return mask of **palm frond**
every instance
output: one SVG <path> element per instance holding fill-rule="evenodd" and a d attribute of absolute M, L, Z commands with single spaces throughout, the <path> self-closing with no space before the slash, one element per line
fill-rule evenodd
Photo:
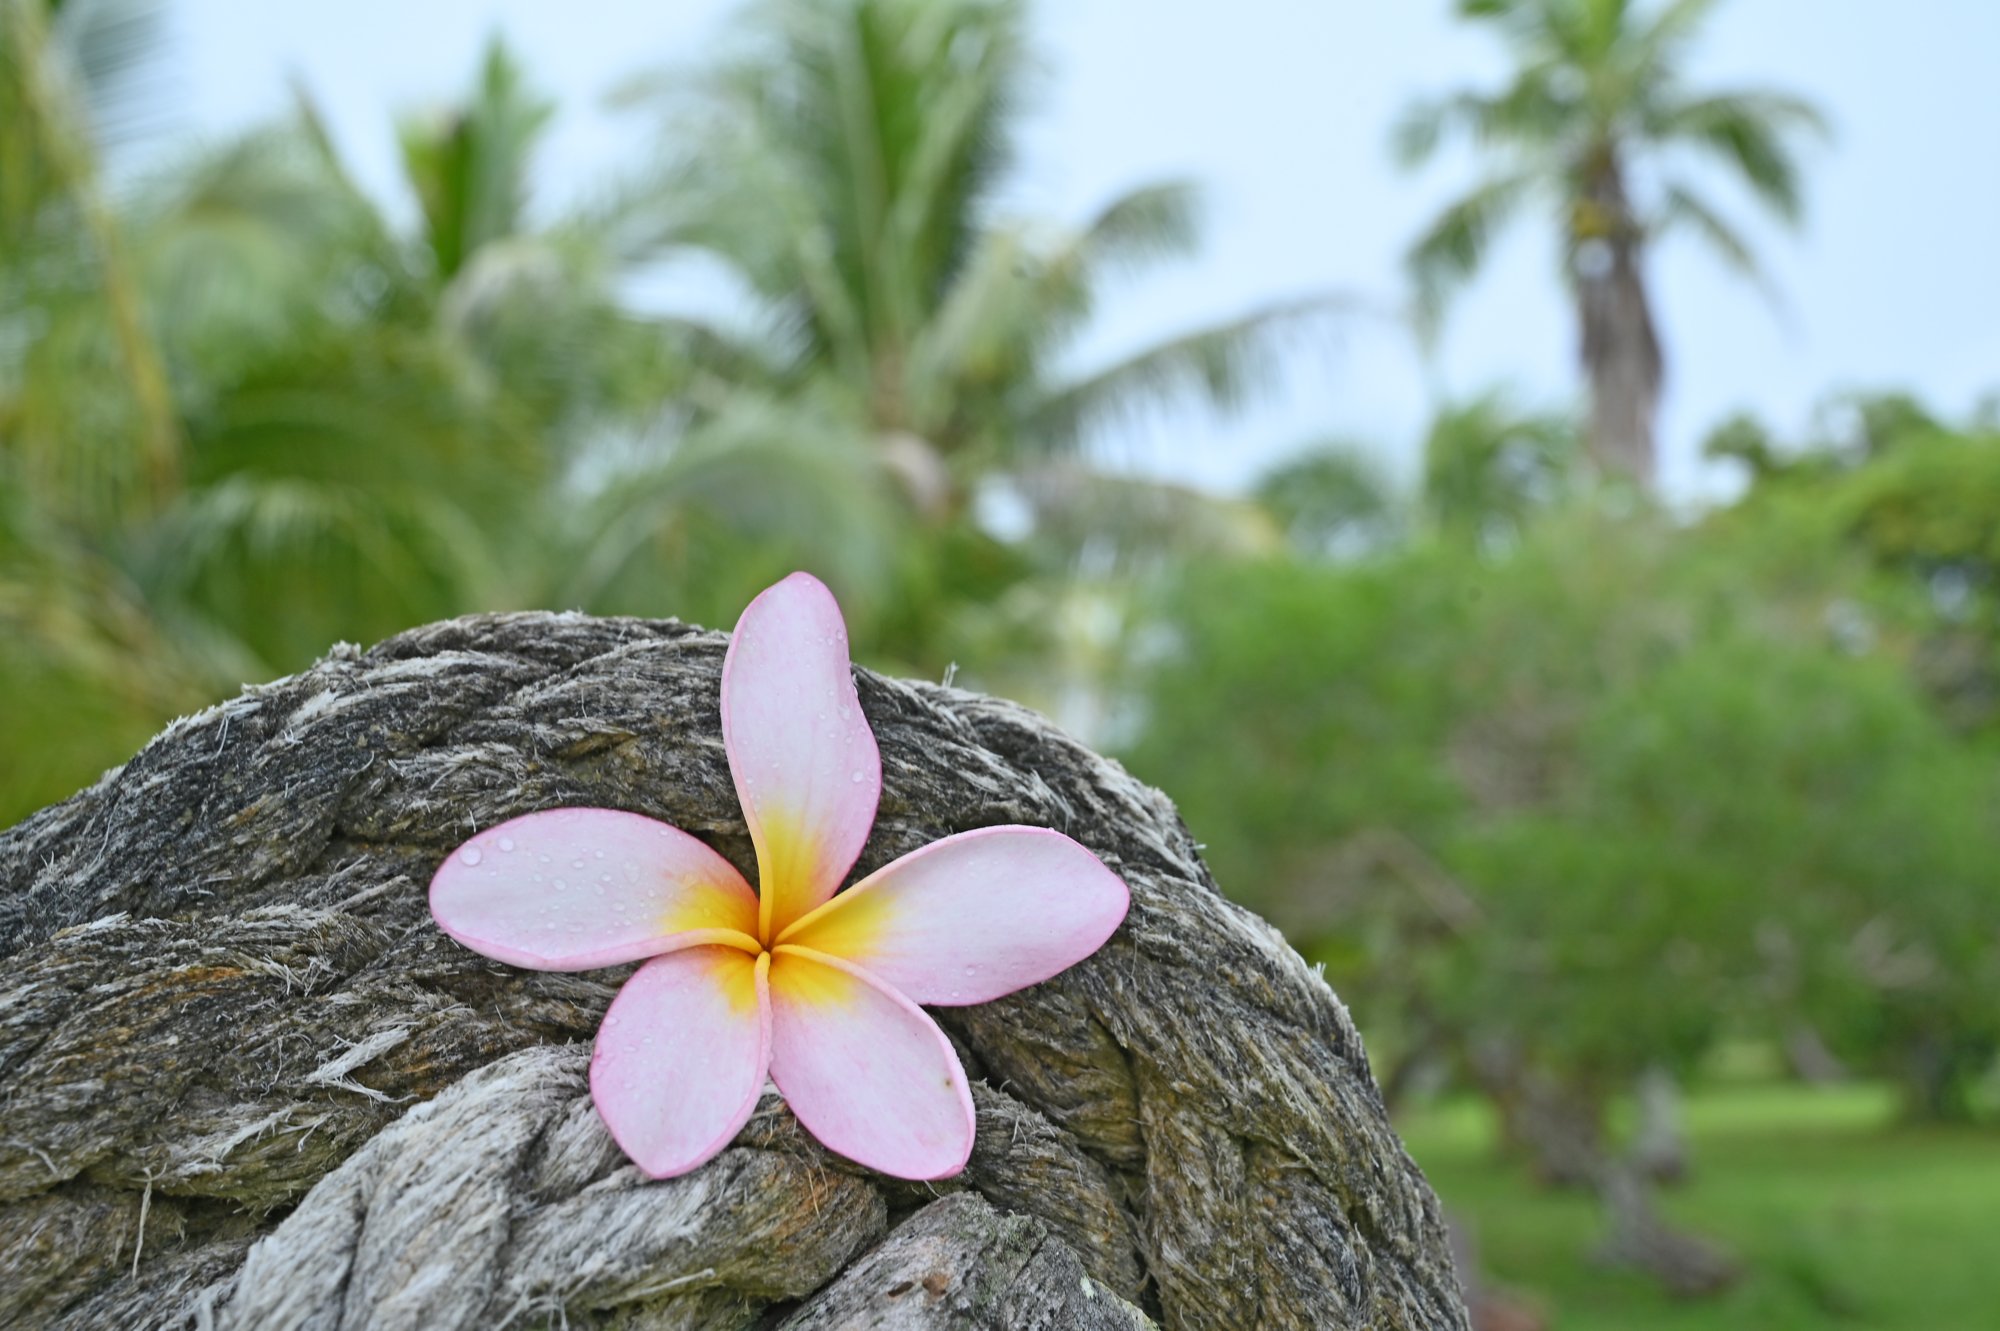
<path fill-rule="evenodd" d="M 1115 270 L 1130 272 L 1161 260 L 1188 257 L 1200 241 L 1201 190 L 1190 181 L 1164 181 L 1134 188 L 1113 199 L 1082 227 L 1071 244 L 1078 254 L 1079 266 L 1093 272 Z"/>
<path fill-rule="evenodd" d="M 898 53 L 921 70 L 911 105 L 897 109 L 897 116 L 912 118 L 917 128 L 898 178 L 889 214 L 891 242 L 928 256 L 919 269 L 928 286 L 915 293 L 917 311 L 933 306 L 952 285 L 986 225 L 994 191 L 1016 156 L 1009 122 L 1019 103 L 1029 64 L 1024 47 L 1023 18 L 1018 5 L 989 3 L 967 7 L 958 15 L 936 4 L 914 6 L 915 50 Z"/>
<path fill-rule="evenodd" d="M 323 325 L 379 319 L 392 323 L 418 315 L 413 300 L 418 277 L 370 204 L 297 123 L 257 130 L 185 158 L 137 198 L 131 214 L 134 256 L 150 305 L 175 312 L 161 327 L 165 352 L 175 371 L 177 391 L 190 412 L 200 412 L 215 389 L 281 347 Z"/>
<path fill-rule="evenodd" d="M 1217 325 L 1189 332 L 1148 347 L 1045 393 L 1022 415 L 1019 445 L 1034 454 L 1072 452 L 1098 430 L 1174 402 L 1195 401 L 1225 412 L 1235 410 L 1273 382 L 1283 355 L 1304 340 L 1327 336 L 1337 325 L 1367 310 L 1363 302 L 1350 295 L 1336 292 L 1274 302 Z"/>
<path fill-rule="evenodd" d="M 1464 105 L 1477 99 L 1475 94 L 1461 94 L 1455 97 L 1423 100 L 1410 104 L 1391 126 L 1390 141 L 1392 157 L 1400 165 L 1407 168 L 1419 167 L 1429 161 L 1448 134 L 1464 116 Z"/>
<path fill-rule="evenodd" d="M 602 474 L 570 508 L 574 520 L 559 537 L 546 596 L 555 603 L 611 612 L 721 613 L 738 592 L 755 592 L 756 579 L 802 565 L 825 571 L 834 581 L 858 588 L 880 585 L 901 524 L 894 494 L 871 440 L 841 427 L 841 412 L 744 396 L 723 413 L 651 454 L 651 460 Z M 713 585 L 717 575 L 728 578 L 727 588 Z"/>
<path fill-rule="evenodd" d="M 405 117 L 398 129 L 405 174 L 419 202 L 429 246 L 441 278 L 450 279 L 483 245 L 518 234 L 523 229 L 529 169 L 535 145 L 554 111 L 554 104 L 528 90 L 522 69 L 498 38 L 489 45 L 476 87 L 465 105 L 433 115 Z"/>
<path fill-rule="evenodd" d="M 1724 92 L 1682 102 L 1656 113 L 1651 128 L 1662 141 L 1683 143 L 1707 153 L 1733 169 L 1754 195 L 1782 219 L 1795 224 L 1801 216 L 1802 202 L 1799 165 L 1793 144 L 1800 135 L 1825 136 L 1828 125 L 1815 107 L 1801 99 L 1771 92 Z"/>
<path fill-rule="evenodd" d="M 1481 147 L 1509 149 L 1532 159 L 1554 154 L 1577 119 L 1575 99 L 1555 86 L 1541 68 L 1523 70 L 1507 88 L 1494 94 L 1465 92 L 1411 104 L 1391 128 L 1391 147 L 1394 158 L 1403 167 L 1419 167 L 1429 160 L 1443 143 L 1456 134 Z"/>
<path fill-rule="evenodd" d="M 166 30 L 164 6 L 157 0 L 62 0 L 48 5 L 52 19 L 49 28 L 51 54 L 62 62 L 86 114 L 91 136 L 98 145 L 112 148 L 145 132 L 160 113 Z"/>
<path fill-rule="evenodd" d="M 1135 271 L 1160 258 L 1188 251 L 1196 232 L 1196 193 L 1188 185 L 1170 182 L 1133 189 L 1108 203 L 1086 225 L 1046 245 L 1025 226 L 989 228 L 938 309 L 910 347 L 905 389 L 911 408 L 910 427 L 939 435 L 947 418 L 992 403 L 1011 386 L 1040 377 L 1049 358 L 1090 319 L 1106 276 Z"/>
<path fill-rule="evenodd" d="M 248 679 L 298 668 L 335 640 L 373 640 L 407 625 L 508 602 L 498 544 L 448 491 L 411 488 L 393 495 L 305 476 L 240 474 L 192 492 L 167 513 L 145 544 L 147 597 L 153 604 L 181 606 L 214 624 L 235 626 L 241 648 L 255 655 Z M 279 604 L 285 613 L 259 616 L 256 609 Z"/>
<path fill-rule="evenodd" d="M 1187 558 L 1235 558 L 1272 554 L 1281 544 L 1279 531 L 1261 505 L 1146 476 L 1109 472 L 1064 460 L 1053 460 L 1015 470 L 1006 481 L 1033 511 L 1037 542 L 1073 563 L 1088 558 L 1095 573 L 1130 572 Z"/>
<path fill-rule="evenodd" d="M 1670 182 L 1664 189 L 1662 206 L 1648 228 L 1654 234 L 1663 236 L 1686 230 L 1700 239 L 1732 270 L 1752 284 L 1775 310 L 1784 309 L 1782 297 L 1745 237 L 1732 224 L 1710 207 L 1690 188 L 1681 182 Z"/>
<path fill-rule="evenodd" d="M 1087 315 L 1091 293 L 1075 276 L 1074 265 L 1061 271 L 1036 252 L 1022 227 L 989 229 L 944 300 L 910 345 L 903 378 L 908 417 L 905 426 L 947 446 L 952 442 L 941 438 L 951 417 L 986 402 L 1035 368 L 1035 361 L 1060 329 L 1070 327 Z"/>
<path fill-rule="evenodd" d="M 1535 174 L 1523 172 L 1489 178 L 1446 208 L 1416 242 L 1405 261 L 1414 289 L 1416 316 L 1419 329 L 1426 336 L 1434 335 L 1450 297 L 1476 274 L 1495 237 L 1512 218 L 1541 181 Z"/>
<path fill-rule="evenodd" d="M 1669 71 L 1678 66 L 1688 45 L 1713 13 L 1718 0 L 1669 0 L 1655 11 L 1650 20 L 1634 38 L 1634 63 L 1654 71 Z"/>

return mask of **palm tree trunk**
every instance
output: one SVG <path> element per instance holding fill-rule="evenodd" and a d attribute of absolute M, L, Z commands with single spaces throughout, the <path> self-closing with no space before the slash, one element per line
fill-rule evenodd
<path fill-rule="evenodd" d="M 1664 365 L 1643 275 L 1643 235 L 1631 212 L 1617 159 L 1608 155 L 1579 204 L 1573 230 L 1571 263 L 1580 332 L 1580 357 L 1590 390 L 1588 449 L 1604 477 L 1629 479 L 1644 490 L 1653 484 L 1656 459 L 1655 426 Z"/>

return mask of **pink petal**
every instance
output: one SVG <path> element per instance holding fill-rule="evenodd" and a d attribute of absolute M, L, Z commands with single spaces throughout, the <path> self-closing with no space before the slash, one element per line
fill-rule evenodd
<path fill-rule="evenodd" d="M 474 951 L 517 966 L 547 970 L 585 970 L 653 956 L 700 939 L 724 941 L 719 931 L 755 934 L 756 898 L 733 867 L 700 841 L 662 822 L 633 813 L 573 807 L 524 815 L 479 833 L 454 850 L 437 871 L 429 888 L 432 914 L 443 931 Z"/>
<path fill-rule="evenodd" d="M 876 742 L 861 712 L 852 677 L 846 630 L 838 605 L 826 587 L 810 574 L 796 573 L 757 596 L 738 621 L 724 665 L 721 698 L 723 728 L 731 769 L 758 856 L 763 937 L 768 938 L 833 894 L 858 855 L 872 825 L 880 793 L 880 760 Z"/>
<path fill-rule="evenodd" d="M 879 1172 L 907 1179 L 937 1179 L 959 1174 L 968 1159 L 974 1136 L 974 1113 L 965 1075 L 950 1042 L 929 1017 L 903 996 L 844 961 L 785 948 L 774 953 L 769 975 L 771 1003 L 771 1074 L 802 1124 L 829 1149 Z"/>
<path fill-rule="evenodd" d="M 771 1006 L 761 958 L 729 946 L 696 946 L 657 957 L 636 971 L 611 1004 L 597 1037 L 589 1076 L 594 1105 L 620 1147 L 645 1172 L 655 1178 L 673 1177 L 696 1168 L 725 1148 L 752 1114 L 765 1080 L 771 1044 Z"/>
<path fill-rule="evenodd" d="M 1095 952 L 1117 928 L 1129 908 L 1129 889 L 1096 856 L 1066 835 L 1042 828 L 1010 826 L 975 830 L 936 841 L 883 867 L 793 926 L 781 941 L 849 960 L 917 1002 L 943 1006 L 980 1003 L 1049 978 Z"/>

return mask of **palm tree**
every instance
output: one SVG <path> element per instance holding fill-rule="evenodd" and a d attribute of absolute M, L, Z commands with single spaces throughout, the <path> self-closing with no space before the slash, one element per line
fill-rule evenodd
<path fill-rule="evenodd" d="M 1502 391 L 1493 390 L 1466 400 L 1440 406 L 1423 443 L 1422 503 L 1435 529 L 1446 538 L 1485 545 L 1517 539 L 1535 515 L 1557 504 L 1571 490 L 1577 451 L 1574 426 L 1564 414 L 1523 410 Z"/>
<path fill-rule="evenodd" d="M 497 38 L 487 50 L 470 96 L 461 103 L 399 121 L 404 175 L 421 208 L 410 265 L 424 274 L 431 322 L 485 387 L 537 441 L 547 470 L 524 513 L 505 519 L 517 534 L 510 586 L 476 597 L 650 614 L 667 609 L 716 623 L 734 614 L 749 593 L 805 562 L 854 593 L 879 583 L 888 513 L 879 502 L 879 467 L 831 427 L 817 404 L 736 394 L 705 397 L 691 375 L 692 352 L 712 343 L 677 320 L 636 315 L 623 292 L 645 250 L 627 248 L 618 212 L 581 212 L 541 226 L 530 216 L 532 161 L 554 106 L 537 95 L 508 49 Z M 850 595 L 854 608 L 866 611 L 866 595 Z"/>
<path fill-rule="evenodd" d="M 552 601 L 655 612 L 677 607 L 672 586 L 720 581 L 696 553 L 766 544 L 776 559 L 823 534 L 843 552 L 867 550 L 866 540 L 774 507 L 776 471 L 823 496 L 838 491 L 826 472 L 784 467 L 742 423 L 692 434 L 663 407 L 686 379 L 672 333 L 629 314 L 615 293 L 616 263 L 587 223 L 532 224 L 525 211 L 529 165 L 546 112 L 498 46 L 456 113 L 403 125 L 406 173 L 422 209 L 414 233 L 392 226 L 349 177 L 312 108 L 151 174 L 114 209 L 95 184 L 102 115 L 106 39 L 82 17 L 104 18 L 110 6 L 0 0 L 0 471 L 0 694 L 36 701 L 0 714 L 0 751 L 36 755 L 0 774 L 0 820 L 70 790 L 169 720 L 251 680 L 296 668 L 341 639 L 366 641 L 437 616 Z M 172 448 L 159 468 L 146 423 L 155 408 Z M 158 403 L 139 391 L 134 364 L 157 373 Z"/>
<path fill-rule="evenodd" d="M 15 701 L 0 718 L 0 751 L 19 761 L 0 762 L 0 822 L 90 778 L 173 715 L 205 697 L 201 669 L 165 635 L 128 572 L 92 538 L 92 531 L 143 520 L 171 501 L 181 482 L 183 444 L 155 326 L 145 305 L 140 274 L 102 179 L 101 153 L 140 127 L 144 81 L 159 13 L 146 0 L 0 0 L 0 693 Z"/>
<path fill-rule="evenodd" d="M 420 206 L 416 229 L 401 232 L 352 181 L 308 101 L 288 120 L 188 162 L 136 210 L 133 244 L 158 304 L 175 312 L 164 338 L 188 424 L 187 492 L 155 522 L 120 539 L 138 552 L 145 598 L 217 645 L 217 679 L 257 678 L 298 666 L 339 638 L 367 641 L 409 624 L 473 610 L 548 604 L 652 613 L 732 610 L 752 572 L 728 566 L 744 549 L 838 570 L 869 552 L 850 524 L 807 521 L 799 492 L 846 497 L 834 457 L 796 467 L 758 412 L 681 410 L 689 380 L 677 330 L 633 315 L 618 288 L 624 272 L 611 240 L 585 216 L 538 223 L 529 210 L 534 155 L 551 110 L 496 41 L 464 100 L 399 123 L 405 180 Z"/>
<path fill-rule="evenodd" d="M 773 0 L 753 12 L 749 51 L 686 102 L 676 81 L 663 86 L 681 112 L 669 141 L 694 145 L 648 198 L 657 240 L 719 260 L 755 310 L 752 329 L 712 329 L 728 375 L 784 393 L 814 381 L 845 403 L 921 507 L 940 517 L 957 509 L 979 472 L 1077 453 L 1091 433 L 1123 414 L 1186 397 L 1224 408 L 1240 403 L 1270 369 L 1274 344 L 1328 314 L 1332 302 L 1318 297 L 1265 306 L 1218 326 L 1192 330 L 1098 367 L 1077 367 L 1071 353 L 1112 279 L 1190 252 L 1198 236 L 1194 193 L 1182 184 L 1155 184 L 1120 195 L 1073 229 L 1003 220 L 997 204 L 1014 162 L 1018 116 L 1034 71 L 1020 0 Z"/>
<path fill-rule="evenodd" d="M 1550 207 L 1558 227 L 1560 268 L 1577 310 L 1580 358 L 1590 389 L 1588 444 L 1591 458 L 1604 473 L 1649 483 L 1656 463 L 1655 421 L 1665 367 L 1644 269 L 1649 245 L 1668 234 L 1689 230 L 1740 272 L 1755 278 L 1758 265 L 1742 236 L 1708 201 L 1691 171 L 1705 159 L 1736 179 L 1755 201 L 1789 224 L 1799 220 L 1801 196 L 1796 148 L 1802 135 L 1825 132 L 1818 111 L 1798 97 L 1763 89 L 1691 91 L 1683 80 L 1689 47 L 1716 0 L 1668 0 L 1644 7 L 1631 0 L 1460 0 L 1460 14 L 1499 29 L 1516 67 L 1500 90 L 1465 92 L 1414 106 L 1395 129 L 1395 148 L 1407 165 L 1424 163 L 1449 133 L 1463 133 L 1493 158 L 1494 168 L 1472 190 L 1445 209 L 1414 245 L 1408 260 L 1423 315 L 1434 322 L 1448 296 L 1477 271 L 1495 234 L 1533 202 Z"/>
<path fill-rule="evenodd" d="M 1362 443 L 1336 438 L 1316 442 L 1263 474 L 1253 492 L 1298 552 L 1310 557 L 1354 557 L 1373 553 L 1394 543 L 1408 526 L 1400 498 Z"/>

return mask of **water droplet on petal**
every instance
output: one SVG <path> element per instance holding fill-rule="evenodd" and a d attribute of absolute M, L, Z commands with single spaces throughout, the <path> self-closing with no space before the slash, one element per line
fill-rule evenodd
<path fill-rule="evenodd" d="M 557 892 L 566 892 L 568 884 L 564 878 L 555 878 L 552 885 Z"/>
<path fill-rule="evenodd" d="M 512 852 L 515 848 L 515 843 L 512 838 L 503 836 L 498 841 L 498 848 L 503 852 Z"/>
<path fill-rule="evenodd" d="M 862 783 L 865 779 L 865 773 L 857 769 L 850 774 L 850 781 L 857 784 Z"/>
<path fill-rule="evenodd" d="M 468 845 L 461 850 L 461 860 L 468 865 L 478 865 L 482 860 L 483 856 L 481 850 L 476 846 Z"/>
<path fill-rule="evenodd" d="M 605 852 L 601 849 L 594 851 L 594 858 L 601 860 L 605 858 Z"/>

